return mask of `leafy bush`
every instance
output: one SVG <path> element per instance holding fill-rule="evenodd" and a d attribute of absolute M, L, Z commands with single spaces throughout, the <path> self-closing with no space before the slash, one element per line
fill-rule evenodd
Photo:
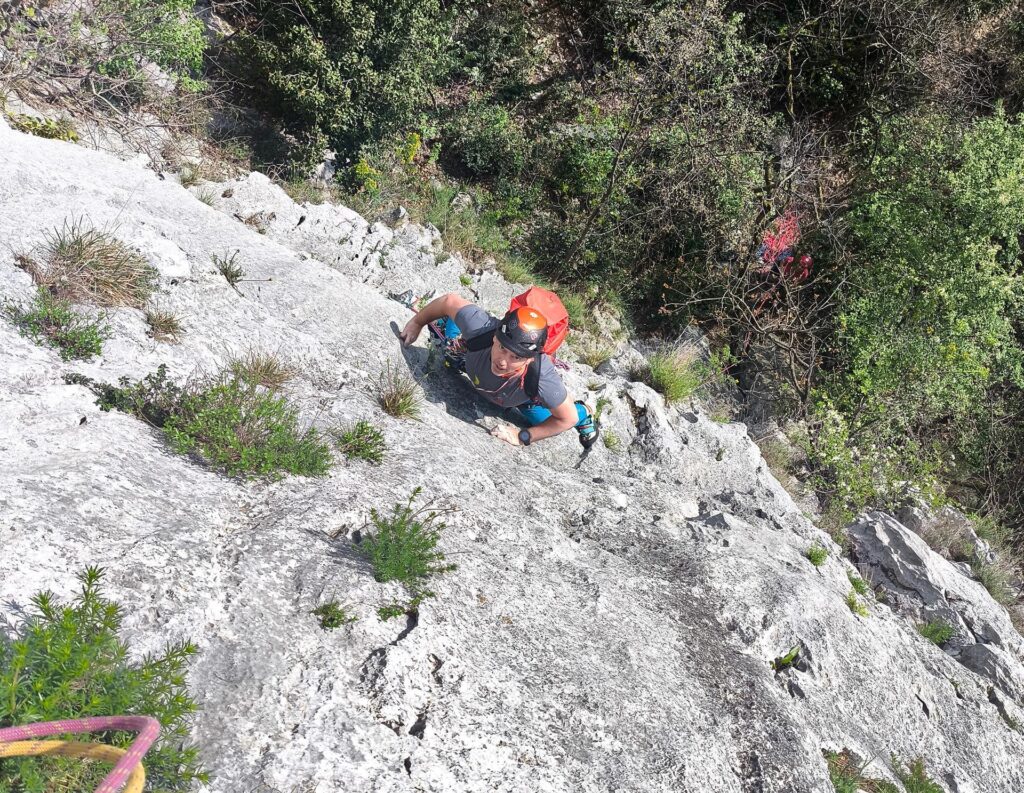
<path fill-rule="evenodd" d="M 386 444 L 383 433 L 367 420 L 360 420 L 350 428 L 335 433 L 335 438 L 338 449 L 349 459 L 362 459 L 375 464 L 380 464 L 383 460 Z"/>
<path fill-rule="evenodd" d="M 288 473 L 307 476 L 321 476 L 327 474 L 331 461 L 329 448 L 315 428 L 299 429 L 297 411 L 286 400 L 247 380 L 228 375 L 221 376 L 187 393 L 162 426 L 173 448 L 180 453 L 197 452 L 213 466 L 231 475 L 272 476 Z"/>
<path fill-rule="evenodd" d="M 941 646 L 950 640 L 955 634 L 955 629 L 947 623 L 941 620 L 936 620 L 923 623 L 916 626 L 919 633 L 934 644 Z"/>
<path fill-rule="evenodd" d="M 427 596 L 421 586 L 433 576 L 456 569 L 454 564 L 446 563 L 444 554 L 436 549 L 445 525 L 440 519 L 444 513 L 453 510 L 433 510 L 430 503 L 418 508 L 412 506 L 423 490 L 416 487 L 406 502 L 394 505 L 390 515 L 382 514 L 375 509 L 371 510 L 371 518 L 374 528 L 372 535 L 364 541 L 361 547 L 373 566 L 375 578 L 380 582 L 399 581 L 414 595 Z"/>
<path fill-rule="evenodd" d="M 446 138 L 446 150 L 458 159 L 459 164 L 476 177 L 515 177 L 525 164 L 528 145 L 525 135 L 509 112 L 503 107 L 486 104 L 471 103 L 451 121 Z"/>
<path fill-rule="evenodd" d="M 302 0 L 292 5 L 265 0 L 249 0 L 231 9 L 237 33 L 230 46 L 251 81 L 250 101 L 277 119 L 283 131 L 296 139 L 295 160 L 308 167 L 329 147 L 352 156 L 364 144 L 405 128 L 425 98 L 426 89 L 439 65 L 451 18 L 436 0 L 400 0 L 386 3 L 375 0 L 351 0 L 342 4 L 325 0 Z"/>
<path fill-rule="evenodd" d="M 804 555 L 815 567 L 821 567 L 827 559 L 828 555 L 828 550 L 816 542 L 805 550 Z"/>
<path fill-rule="evenodd" d="M 23 335 L 38 343 L 57 348 L 62 360 L 88 360 L 101 354 L 103 342 L 109 335 L 109 329 L 99 321 L 93 320 L 76 312 L 67 301 L 54 297 L 44 289 L 39 289 L 30 307 L 24 309 L 14 306 L 7 307 L 7 314 Z"/>
<path fill-rule="evenodd" d="M 102 596 L 103 569 L 89 568 L 80 577 L 82 592 L 70 603 L 62 603 L 49 591 L 33 595 L 31 609 L 11 640 L 0 639 L 0 727 L 36 722 L 133 713 L 154 716 L 162 725 L 161 737 L 144 759 L 148 785 L 155 789 L 171 791 L 191 790 L 193 781 L 208 780 L 199 764 L 196 748 L 187 748 L 191 716 L 198 710 L 186 687 L 185 673 L 197 647 L 187 640 L 169 644 L 160 655 L 131 662 L 128 645 L 118 637 L 123 615 L 121 607 Z M 0 766 L 0 788 L 37 793 L 59 790 L 92 790 L 107 772 L 76 760 L 58 759 L 6 759 Z M 96 737 L 101 742 L 126 747 L 135 736 L 107 732 Z"/>
<path fill-rule="evenodd" d="M 388 361 L 384 370 L 380 372 L 373 388 L 376 399 L 381 408 L 390 415 L 397 418 L 419 419 L 422 405 L 422 401 L 418 384 L 410 376 Z"/>
<path fill-rule="evenodd" d="M 168 379 L 166 365 L 161 365 L 156 372 L 134 383 L 122 377 L 117 386 L 96 382 L 78 375 L 67 375 L 66 382 L 88 386 L 98 396 L 97 403 L 103 410 L 115 409 L 135 415 L 162 429 L 174 449 L 180 453 L 198 453 L 212 466 L 231 475 L 258 476 L 278 476 L 284 473 L 308 476 L 325 476 L 331 464 L 330 449 L 314 428 L 299 429 L 297 410 L 284 398 L 255 383 L 226 371 L 182 387 Z"/>
<path fill-rule="evenodd" d="M 75 302 L 85 302 L 103 306 L 129 306 L 141 309 L 156 287 L 157 272 L 139 252 L 130 248 L 107 232 L 90 227 L 83 221 L 72 220 L 47 236 L 42 266 L 32 264 L 27 268 L 37 283 L 57 297 Z"/>
<path fill-rule="evenodd" d="M 66 141 L 78 141 L 79 137 L 69 119 L 65 118 L 57 119 L 41 118 L 20 114 L 9 115 L 11 125 L 14 129 L 40 137 Z"/>
<path fill-rule="evenodd" d="M 338 605 L 337 601 L 331 601 L 317 607 L 311 613 L 319 618 L 320 627 L 326 630 L 332 630 L 350 623 L 355 622 L 358 618 L 353 615 L 349 614 L 345 608 Z"/>

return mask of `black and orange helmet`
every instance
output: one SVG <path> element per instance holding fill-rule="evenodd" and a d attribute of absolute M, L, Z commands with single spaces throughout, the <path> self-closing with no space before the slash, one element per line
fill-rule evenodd
<path fill-rule="evenodd" d="M 523 306 L 509 311 L 501 321 L 496 331 L 496 336 L 500 344 L 509 351 L 521 357 L 531 357 L 537 355 L 542 351 L 548 335 L 548 326 L 546 318 L 534 309 L 527 306 Z"/>

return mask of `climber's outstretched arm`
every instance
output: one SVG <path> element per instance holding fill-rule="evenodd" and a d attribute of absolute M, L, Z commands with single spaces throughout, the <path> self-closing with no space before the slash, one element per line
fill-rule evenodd
<path fill-rule="evenodd" d="M 425 325 L 444 316 L 454 319 L 459 310 L 471 302 L 457 294 L 450 292 L 436 298 L 425 306 L 412 317 L 400 333 L 399 338 L 404 346 L 408 346 L 415 342 Z"/>

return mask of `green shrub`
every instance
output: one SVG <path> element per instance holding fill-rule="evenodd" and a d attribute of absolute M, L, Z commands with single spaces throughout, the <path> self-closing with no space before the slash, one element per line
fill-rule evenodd
<path fill-rule="evenodd" d="M 331 601 L 317 607 L 311 613 L 319 618 L 320 627 L 326 630 L 332 630 L 350 623 L 355 622 L 358 618 L 353 615 L 349 614 L 345 608 L 338 605 L 337 601 Z"/>
<path fill-rule="evenodd" d="M 794 665 L 798 661 L 801 650 L 801 645 L 795 645 L 785 654 L 772 660 L 770 664 L 771 669 L 776 672 L 782 671 Z"/>
<path fill-rule="evenodd" d="M 294 7 L 269 0 L 248 0 L 230 9 L 237 33 L 229 45 L 234 56 L 241 60 L 250 87 L 249 100 L 276 119 L 282 130 L 296 139 L 295 163 L 310 166 L 328 147 L 352 157 L 365 144 L 407 128 L 424 100 L 448 36 L 450 15 L 436 0 L 401 0 L 389 3 L 367 0 L 338 3 L 325 0 L 301 0 Z"/>
<path fill-rule="evenodd" d="M 605 447 L 612 452 L 616 452 L 620 451 L 622 444 L 620 437 L 611 427 L 602 430 L 602 435 Z"/>
<path fill-rule="evenodd" d="M 825 562 L 829 554 L 827 549 L 815 541 L 812 545 L 805 550 L 804 555 L 815 567 L 821 567 Z"/>
<path fill-rule="evenodd" d="M 192 790 L 193 781 L 207 781 L 195 748 L 187 747 L 191 717 L 198 709 L 186 686 L 187 666 L 198 649 L 187 639 L 167 645 L 161 654 L 132 661 L 128 645 L 118 637 L 123 615 L 122 607 L 102 597 L 103 570 L 89 567 L 80 577 L 82 592 L 70 603 L 62 603 L 49 591 L 33 595 L 30 609 L 10 640 L 0 638 L 0 727 L 45 721 L 134 713 L 154 716 L 162 725 L 161 737 L 145 757 L 147 788 L 170 791 Z M 77 760 L 21 758 L 0 762 L 0 789 L 39 793 L 61 790 L 93 790 L 108 770 L 96 768 Z M 97 735 L 99 741 L 126 747 L 135 736 L 119 732 Z"/>
<path fill-rule="evenodd" d="M 8 117 L 14 129 L 40 137 L 66 141 L 78 141 L 79 137 L 69 119 L 63 118 L 58 120 L 46 118 L 41 118 L 20 114 L 15 114 Z"/>
<path fill-rule="evenodd" d="M 632 373 L 633 377 L 640 380 L 664 395 L 666 403 L 670 404 L 689 397 L 701 383 L 693 362 L 680 354 L 669 352 L 659 352 L 650 356 L 645 367 L 641 367 Z"/>
<path fill-rule="evenodd" d="M 104 306 L 127 306 L 142 308 L 156 287 L 157 272 L 138 251 L 130 248 L 107 232 L 92 228 L 82 220 L 66 222 L 60 229 L 47 235 L 43 265 L 30 271 L 37 283 L 57 297 L 75 302 L 84 302 Z"/>
<path fill-rule="evenodd" d="M 452 510 L 432 510 L 430 503 L 415 509 L 413 503 L 423 490 L 417 486 L 406 502 L 395 504 L 389 516 L 372 509 L 370 515 L 375 530 L 363 543 L 361 548 L 372 564 L 376 580 L 381 582 L 396 581 L 402 584 L 414 595 L 425 595 L 421 586 L 433 576 L 456 569 L 454 564 L 446 563 L 444 554 L 436 549 L 445 524 L 439 520 L 443 514 Z"/>
<path fill-rule="evenodd" d="M 941 620 L 936 620 L 923 623 L 916 626 L 919 633 L 934 644 L 941 646 L 950 640 L 955 634 L 955 629 L 947 623 Z"/>
<path fill-rule="evenodd" d="M 180 453 L 198 453 L 211 465 L 230 475 L 275 476 L 285 473 L 307 476 L 326 475 L 331 463 L 330 449 L 314 428 L 299 429 L 297 410 L 285 399 L 252 382 L 229 375 L 222 375 L 187 392 L 162 426 L 173 448 Z"/>
<path fill-rule="evenodd" d="M 407 374 L 388 361 L 384 369 L 380 372 L 372 390 L 380 407 L 391 416 L 402 419 L 419 419 L 422 405 L 422 401 L 418 384 Z"/>
<path fill-rule="evenodd" d="M 528 147 L 528 142 L 521 128 L 505 108 L 489 104 L 471 103 L 449 124 L 446 137 L 446 150 L 456 157 L 460 165 L 477 177 L 513 177 L 519 174 L 525 164 Z"/>
<path fill-rule="evenodd" d="M 101 354 L 103 342 L 109 335 L 109 329 L 99 321 L 91 319 L 76 312 L 68 301 L 54 297 L 43 289 L 39 289 L 30 307 L 24 309 L 14 306 L 7 307 L 7 314 L 22 334 L 35 342 L 56 348 L 63 360 L 88 360 Z"/>
<path fill-rule="evenodd" d="M 335 432 L 336 447 L 349 459 L 361 459 L 379 465 L 383 460 L 386 444 L 383 433 L 367 420 L 361 420 L 346 430 Z"/>
<path fill-rule="evenodd" d="M 275 477 L 285 473 L 307 476 L 325 476 L 331 464 L 330 449 L 316 429 L 299 429 L 297 410 L 283 397 L 275 394 L 260 385 L 225 371 L 182 387 L 168 379 L 166 365 L 160 365 L 157 371 L 134 383 L 124 376 L 117 385 L 98 383 L 79 375 L 68 375 L 67 382 L 86 386 L 98 395 L 97 404 L 104 410 L 115 409 L 135 415 L 163 430 L 172 447 L 180 453 L 196 453 L 212 466 L 230 475 Z"/>
<path fill-rule="evenodd" d="M 471 276 L 467 274 L 461 274 L 459 277 L 460 284 L 463 286 L 469 286 L 474 282 Z"/>

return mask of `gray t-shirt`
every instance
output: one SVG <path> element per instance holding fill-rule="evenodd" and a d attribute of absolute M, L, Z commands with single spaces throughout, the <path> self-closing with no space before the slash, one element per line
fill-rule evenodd
<path fill-rule="evenodd" d="M 518 407 L 532 401 L 523 388 L 521 376 L 503 378 L 491 372 L 491 346 L 483 350 L 466 353 L 464 360 L 466 373 L 478 392 L 492 402 L 502 407 Z M 549 356 L 544 354 L 540 356 L 540 365 L 537 400 L 551 411 L 567 399 L 567 391 Z M 473 304 L 462 307 L 453 319 L 462 332 L 465 340 L 497 328 L 500 320 Z"/>

